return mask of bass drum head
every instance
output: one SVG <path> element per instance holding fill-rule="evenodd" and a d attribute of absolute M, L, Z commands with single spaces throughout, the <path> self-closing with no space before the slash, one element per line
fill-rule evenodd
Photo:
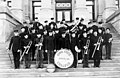
<path fill-rule="evenodd" d="M 63 69 L 68 68 L 71 66 L 72 66 L 74 59 L 74 57 L 71 51 L 66 49 L 64 49 L 57 51 L 57 53 L 55 54 L 54 61 L 55 65 L 60 68 L 65 68 Z"/>

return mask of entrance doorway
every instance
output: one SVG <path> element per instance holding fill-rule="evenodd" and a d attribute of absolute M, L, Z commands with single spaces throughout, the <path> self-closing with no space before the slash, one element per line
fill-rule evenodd
<path fill-rule="evenodd" d="M 71 10 L 57 10 L 56 13 L 56 21 L 58 22 L 59 21 L 63 21 L 61 20 L 65 19 L 65 21 L 70 22 L 72 19 L 72 14 Z"/>

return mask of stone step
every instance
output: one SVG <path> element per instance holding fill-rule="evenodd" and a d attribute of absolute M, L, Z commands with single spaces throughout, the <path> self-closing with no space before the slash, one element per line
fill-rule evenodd
<path fill-rule="evenodd" d="M 31 76 L 32 77 L 43 77 L 41 78 L 46 77 L 77 77 L 90 76 L 107 76 L 112 77 L 110 76 L 114 77 L 112 76 L 118 76 L 120 72 L 120 71 L 106 71 L 102 72 L 98 71 L 94 72 L 95 71 L 91 72 L 92 71 L 85 72 L 87 71 L 83 72 L 85 71 L 77 72 L 60 72 L 50 73 L 46 73 L 42 72 L 44 73 L 40 72 L 36 72 L 32 71 L 34 72 L 31 72 L 27 73 L 29 72 L 23 73 L 17 73 L 13 72 L 15 73 L 10 72 L 6 73 L 1 73 L 1 75 L 8 75 L 9 77 L 13 76 L 13 77 L 17 76 L 17 77 L 21 76 L 19 77 L 26 77 L 26 78 Z"/>

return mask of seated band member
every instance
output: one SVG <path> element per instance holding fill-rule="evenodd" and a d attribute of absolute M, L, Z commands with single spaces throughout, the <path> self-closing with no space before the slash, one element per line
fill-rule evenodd
<path fill-rule="evenodd" d="M 18 30 L 14 30 L 14 36 L 11 38 L 8 50 L 10 50 L 12 46 L 12 50 L 14 61 L 14 65 L 15 67 L 13 68 L 18 69 L 20 68 L 20 60 L 19 62 L 20 56 L 20 45 L 21 47 L 20 43 L 21 41 L 20 40 L 21 38 L 19 36 Z"/>

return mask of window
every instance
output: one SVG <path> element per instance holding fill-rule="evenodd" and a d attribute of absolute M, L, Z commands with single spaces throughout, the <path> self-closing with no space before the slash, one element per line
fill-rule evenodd
<path fill-rule="evenodd" d="M 116 3 L 117 10 L 119 7 L 119 0 L 116 0 L 115 4 Z"/>
<path fill-rule="evenodd" d="M 91 17 L 90 18 L 94 20 L 95 17 L 93 16 L 95 15 L 94 12 L 95 14 L 94 9 L 94 0 L 86 0 L 86 3 L 87 9 L 91 15 Z"/>
<path fill-rule="evenodd" d="M 41 1 L 34 1 L 32 2 L 33 10 L 33 20 L 36 20 L 34 19 L 39 17 L 39 15 L 41 7 Z"/>

